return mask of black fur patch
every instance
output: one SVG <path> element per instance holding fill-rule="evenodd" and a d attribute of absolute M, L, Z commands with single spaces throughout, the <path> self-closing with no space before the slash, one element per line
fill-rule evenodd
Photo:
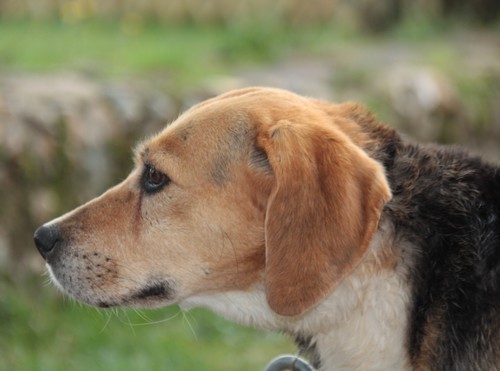
<path fill-rule="evenodd" d="M 496 369 L 500 356 L 500 169 L 471 156 L 459 149 L 434 146 L 421 146 L 405 143 L 400 140 L 387 142 L 384 163 L 394 197 L 386 207 L 385 212 L 394 222 L 397 237 L 410 241 L 417 248 L 407 260 L 414 261 L 410 277 L 413 291 L 408 336 L 409 355 L 415 366 L 433 370 L 478 369 Z M 432 328 L 437 337 L 429 341 L 427 328 Z M 422 349 L 425 342 L 432 342 L 432 351 Z"/>
<path fill-rule="evenodd" d="M 303 355 L 307 357 L 315 369 L 321 369 L 321 363 L 320 356 L 316 348 L 316 344 L 311 337 L 306 337 L 301 335 L 295 336 L 295 342 L 299 350 L 300 355 Z"/>
<path fill-rule="evenodd" d="M 254 147 L 251 149 L 249 161 L 251 166 L 264 170 L 266 172 L 272 172 L 272 169 L 270 164 L 266 153 L 262 150 L 256 147 Z"/>
<path fill-rule="evenodd" d="M 211 171 L 211 176 L 215 183 L 220 186 L 224 185 L 228 177 L 228 174 L 231 163 L 231 160 L 227 154 L 220 154 L 215 157 L 214 164 Z"/>
<path fill-rule="evenodd" d="M 211 176 L 217 186 L 223 186 L 230 176 L 231 167 L 235 161 L 240 157 L 246 147 L 249 136 L 249 132 L 247 126 L 246 121 L 243 117 L 239 117 L 240 122 L 236 124 L 226 133 L 225 142 L 220 144 L 219 152 L 215 156 L 213 160 L 213 166 L 211 170 Z"/>
<path fill-rule="evenodd" d="M 170 283 L 166 281 L 155 282 L 150 284 L 143 288 L 137 293 L 132 297 L 135 299 L 146 299 L 151 298 L 166 299 L 170 299 L 173 295 L 173 289 Z"/>

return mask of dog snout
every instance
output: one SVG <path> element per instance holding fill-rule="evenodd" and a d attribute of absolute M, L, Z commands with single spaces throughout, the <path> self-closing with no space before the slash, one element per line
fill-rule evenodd
<path fill-rule="evenodd" d="M 52 225 L 43 225 L 36 230 L 34 234 L 34 242 L 38 250 L 44 259 L 47 259 L 48 255 L 56 248 L 57 243 L 61 241 L 61 236 L 59 232 L 57 227 Z"/>

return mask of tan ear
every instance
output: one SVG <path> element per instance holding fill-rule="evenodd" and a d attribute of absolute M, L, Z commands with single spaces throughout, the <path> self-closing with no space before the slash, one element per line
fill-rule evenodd
<path fill-rule="evenodd" d="M 367 250 L 373 234 L 376 230 L 382 209 L 391 196 L 387 181 L 381 165 L 369 157 L 344 134 L 331 125 L 304 125 L 282 121 L 258 137 L 258 145 L 265 150 L 276 180 L 268 202 L 265 225 L 266 243 L 266 256 L 265 279 L 267 300 L 271 308 L 280 315 L 292 316 L 302 314 L 332 292 L 342 279 L 357 266 Z"/>

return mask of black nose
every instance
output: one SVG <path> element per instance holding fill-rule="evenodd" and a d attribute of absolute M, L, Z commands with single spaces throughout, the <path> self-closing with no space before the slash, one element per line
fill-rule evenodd
<path fill-rule="evenodd" d="M 48 225 L 50 226 L 42 226 L 37 229 L 34 234 L 34 241 L 37 248 L 40 253 L 45 260 L 48 254 L 54 249 L 56 245 L 61 239 L 61 238 L 56 227 Z"/>

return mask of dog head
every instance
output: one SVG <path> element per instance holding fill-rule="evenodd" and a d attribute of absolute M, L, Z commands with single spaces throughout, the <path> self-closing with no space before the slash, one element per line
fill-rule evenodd
<path fill-rule="evenodd" d="M 319 303 L 356 267 L 366 253 L 384 205 L 390 198 L 390 192 L 382 167 L 365 153 L 360 145 L 362 138 L 355 122 L 345 116 L 347 106 L 326 104 L 277 89 L 250 88 L 228 93 L 196 105 L 157 135 L 141 143 L 135 151 L 135 168 L 125 180 L 99 197 L 39 228 L 35 233 L 36 245 L 45 259 L 53 281 L 65 292 L 86 303 L 100 307 L 117 306 L 156 306 L 183 302 L 194 295 L 249 290 L 263 286 L 269 307 L 278 314 L 288 316 L 300 315 Z"/>

